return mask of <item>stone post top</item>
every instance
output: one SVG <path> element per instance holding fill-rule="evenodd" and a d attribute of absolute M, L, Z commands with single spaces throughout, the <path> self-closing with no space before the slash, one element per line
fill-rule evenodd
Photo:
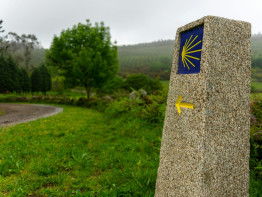
<path fill-rule="evenodd" d="M 239 20 L 229 19 L 222 17 L 215 16 L 209 15 L 207 15 L 195 21 L 189 23 L 183 26 L 178 28 L 177 31 L 178 32 L 183 32 L 193 28 L 199 26 L 203 25 L 207 23 L 212 23 L 215 25 L 222 26 L 220 25 L 225 24 L 227 23 L 232 25 L 232 23 L 237 24 L 235 25 L 243 26 L 243 28 L 248 30 L 251 29 L 251 23 Z M 248 36 L 250 37 L 251 36 L 251 32 L 249 31 L 245 31 L 247 35 Z"/>

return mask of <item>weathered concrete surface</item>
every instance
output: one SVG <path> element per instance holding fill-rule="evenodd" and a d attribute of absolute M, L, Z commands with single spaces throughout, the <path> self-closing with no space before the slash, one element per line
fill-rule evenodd
<path fill-rule="evenodd" d="M 249 138 L 250 116 L 249 112 L 250 96 L 251 52 L 250 45 L 251 27 L 250 23 L 217 17 L 208 16 L 179 28 L 176 35 L 175 48 L 172 67 L 168 97 L 165 121 L 163 132 L 158 173 L 155 196 L 177 196 L 182 197 L 201 196 L 205 197 L 216 196 L 239 196 L 248 196 L 249 182 Z M 201 62 L 201 69 L 199 74 L 177 75 L 178 68 L 180 39 L 181 32 L 189 30 L 200 25 L 204 25 L 204 31 Z M 175 102 L 181 93 L 184 102 L 195 104 L 193 109 L 182 108 L 180 116 L 175 107 Z"/>
<path fill-rule="evenodd" d="M 52 106 L 43 105 L 23 104 L 10 104 L 0 103 L 1 114 L 4 113 L 4 115 L 0 115 L 0 126 L 7 126 L 17 124 L 19 123 L 32 121 L 41 118 L 51 116 L 60 112 L 63 111 L 63 108 Z"/>

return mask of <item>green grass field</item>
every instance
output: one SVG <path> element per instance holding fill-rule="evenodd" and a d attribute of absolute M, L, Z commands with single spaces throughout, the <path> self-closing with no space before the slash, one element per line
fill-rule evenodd
<path fill-rule="evenodd" d="M 129 119 L 127 122 L 127 118 L 111 119 L 104 114 L 90 109 L 66 106 L 61 106 L 64 108 L 64 112 L 48 118 L 4 128 L 0 130 L 1 147 L 0 158 L 0 190 L 2 196 L 118 196 L 153 196 L 159 160 L 159 152 L 162 129 L 162 124 L 158 127 L 151 127 L 138 119 Z"/>
<path fill-rule="evenodd" d="M 126 97 L 116 100 L 104 109 L 103 113 L 99 112 L 100 108 L 90 109 L 63 105 L 64 112 L 51 117 L 0 129 L 0 196 L 49 196 L 118 196 L 154 196 L 156 178 L 159 161 L 159 155 L 167 90 L 169 85 L 168 81 L 162 81 L 165 92 L 158 95 L 152 95 L 146 100 L 137 100 L 131 101 Z M 259 172 L 261 161 L 257 159 L 259 149 L 255 143 L 256 149 L 251 156 L 253 164 L 250 173 L 250 196 L 259 196 L 262 190 L 262 186 Z M 258 104 L 255 108 L 258 112 L 254 114 L 259 118 L 262 111 L 262 105 Z M 261 128 L 259 119 L 258 124 L 252 126 L 251 131 L 257 132 Z M 79 94 L 69 92 L 70 97 L 77 98 Z M 251 94 L 251 98 L 259 97 L 259 94 Z M 11 95 L 0 95 L 1 99 Z"/>
<path fill-rule="evenodd" d="M 261 92 L 262 88 L 262 83 L 260 82 L 253 82 L 252 80 L 252 85 L 255 90 L 260 90 Z"/>

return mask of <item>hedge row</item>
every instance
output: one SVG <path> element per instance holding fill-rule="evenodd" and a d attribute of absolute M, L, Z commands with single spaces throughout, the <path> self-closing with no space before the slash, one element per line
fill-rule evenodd
<path fill-rule="evenodd" d="M 24 103 L 32 103 L 51 104 L 55 104 L 72 105 L 84 107 L 107 106 L 107 105 L 111 101 L 105 98 L 90 98 L 89 100 L 86 98 L 82 97 L 77 99 L 66 97 L 57 97 L 41 96 L 25 97 L 7 96 L 8 97 L 4 97 L 0 98 L 0 102 L 4 102 L 11 103 L 15 102 Z"/>

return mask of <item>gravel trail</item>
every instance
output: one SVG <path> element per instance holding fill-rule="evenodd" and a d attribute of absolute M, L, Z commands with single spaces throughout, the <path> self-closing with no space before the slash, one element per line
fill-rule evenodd
<path fill-rule="evenodd" d="M 0 103 L 0 127 L 12 125 L 24 122 L 27 122 L 39 119 L 40 118 L 51 116 L 58 113 L 63 111 L 63 108 L 52 106 L 45 105 L 25 104 L 12 104 Z"/>

